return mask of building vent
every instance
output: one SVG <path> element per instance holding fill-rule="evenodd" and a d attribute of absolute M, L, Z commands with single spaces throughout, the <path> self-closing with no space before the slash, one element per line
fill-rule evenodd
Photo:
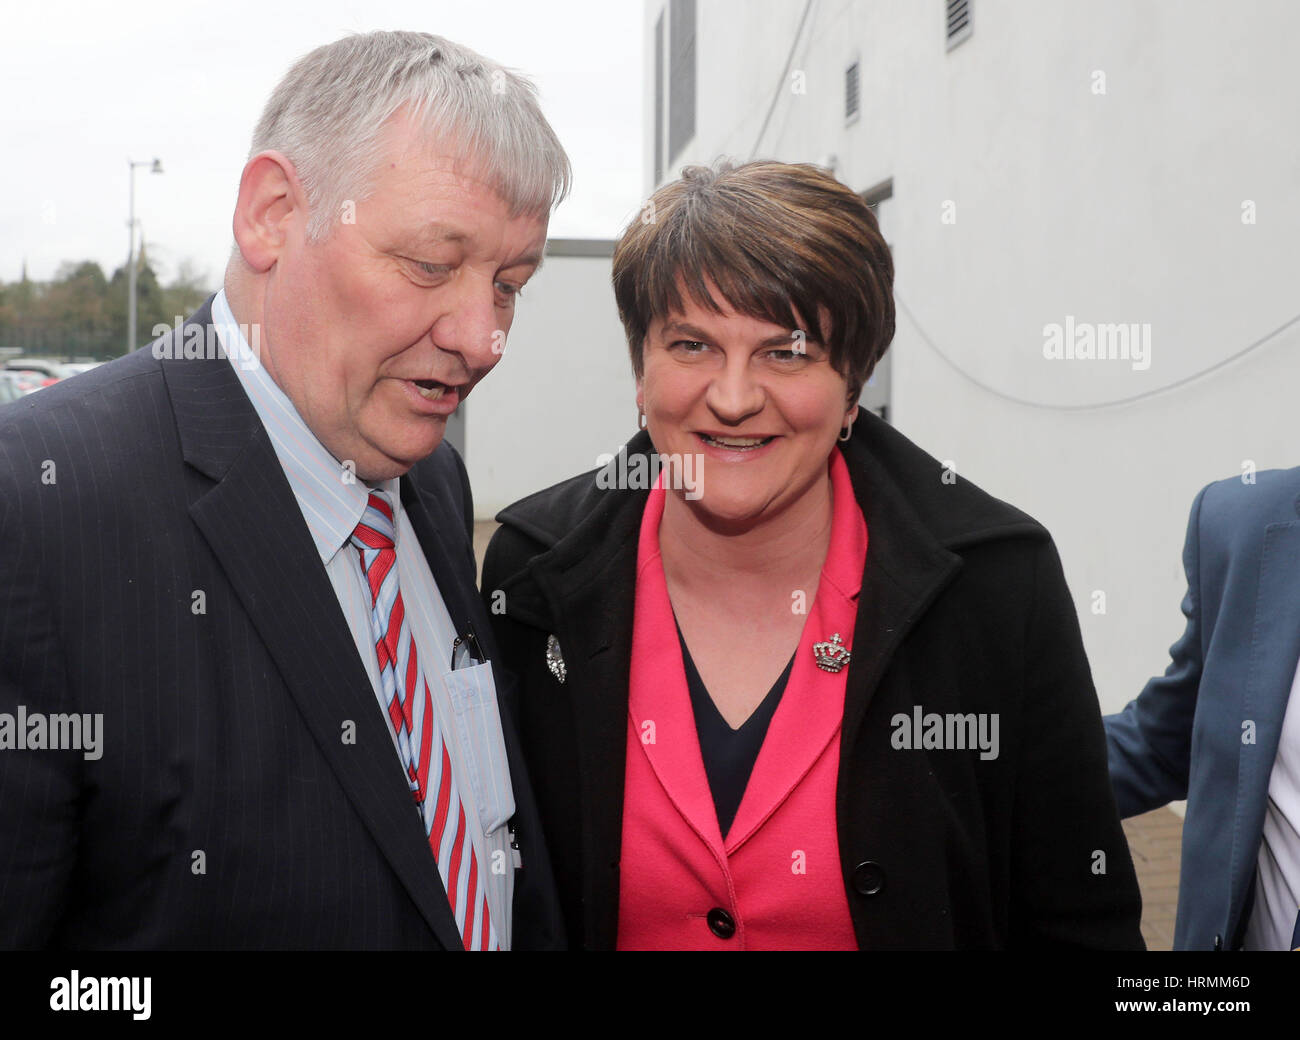
<path fill-rule="evenodd" d="M 696 0 L 670 0 L 669 15 L 669 78 L 668 149 L 669 163 L 673 162 L 695 134 L 696 78 Z"/>
<path fill-rule="evenodd" d="M 664 141 L 664 112 L 665 108 L 664 85 L 664 17 L 662 11 L 655 25 L 654 46 L 654 181 L 656 188 L 663 179 L 664 167 L 663 151 Z"/>
<path fill-rule="evenodd" d="M 846 123 L 851 123 L 857 119 L 859 112 L 859 62 L 855 60 L 847 68 L 845 74 L 845 117 Z"/>
<path fill-rule="evenodd" d="M 968 38 L 972 33 L 971 10 L 971 0 L 946 0 L 946 31 L 947 49 L 950 50 Z"/>

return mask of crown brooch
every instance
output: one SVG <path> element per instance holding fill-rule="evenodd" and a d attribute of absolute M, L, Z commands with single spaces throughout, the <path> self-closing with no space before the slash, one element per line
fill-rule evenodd
<path fill-rule="evenodd" d="M 817 666 L 822 670 L 833 673 L 839 673 L 851 660 L 851 654 L 844 646 L 839 634 L 835 633 L 829 642 L 819 642 L 814 644 L 812 648 Z"/>

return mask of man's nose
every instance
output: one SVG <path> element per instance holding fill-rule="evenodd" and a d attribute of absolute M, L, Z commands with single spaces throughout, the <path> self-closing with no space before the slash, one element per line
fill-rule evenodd
<path fill-rule="evenodd" d="M 738 424 L 763 409 L 766 399 L 765 390 L 755 377 L 746 357 L 736 357 L 728 360 L 724 368 L 716 373 L 709 386 L 705 401 L 720 421 L 731 424 Z"/>
<path fill-rule="evenodd" d="M 448 295 L 441 300 L 440 314 L 431 331 L 431 338 L 438 349 L 458 355 L 470 370 L 483 371 L 490 368 L 500 359 L 504 345 L 506 330 L 502 328 L 502 319 L 495 303 L 495 287 L 492 278 L 463 270 L 453 286 L 448 286 Z"/>

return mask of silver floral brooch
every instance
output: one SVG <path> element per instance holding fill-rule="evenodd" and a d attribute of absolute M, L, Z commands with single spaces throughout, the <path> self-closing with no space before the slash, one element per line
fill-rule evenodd
<path fill-rule="evenodd" d="M 559 642 L 555 635 L 551 634 L 547 639 L 545 655 L 547 667 L 551 673 L 561 684 L 565 683 L 567 673 Z"/>

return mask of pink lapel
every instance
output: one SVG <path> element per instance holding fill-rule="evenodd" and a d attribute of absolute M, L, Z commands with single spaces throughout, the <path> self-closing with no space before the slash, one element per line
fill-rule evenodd
<path fill-rule="evenodd" d="M 666 497 L 660 481 L 650 493 L 640 528 L 628 712 L 642 748 L 658 780 L 674 806 L 721 862 L 725 856 L 711 792 L 704 768 L 676 628 L 659 551 L 658 532 Z"/>
<path fill-rule="evenodd" d="M 804 626 L 787 687 L 773 717 L 726 842 L 726 851 L 730 856 L 764 824 L 797 787 L 837 735 L 841 725 L 848 667 L 834 674 L 816 666 L 813 644 L 828 641 L 838 632 L 845 647 L 854 652 L 853 635 L 867 547 L 867 528 L 855 497 L 846 465 L 837 448 L 832 454 L 830 464 L 833 498 L 832 527 L 828 554 L 821 573 L 818 591 Z"/>
<path fill-rule="evenodd" d="M 834 502 L 830 546 L 817 593 L 804 627 L 789 682 L 774 716 L 724 848 L 703 763 L 676 630 L 659 551 L 658 532 L 666 493 L 658 486 L 649 495 L 640 530 L 628 712 L 642 748 L 658 780 L 675 807 L 719 859 L 735 851 L 774 813 L 809 771 L 840 729 L 848 668 L 834 674 L 817 668 L 811 646 L 837 632 L 850 650 L 867 545 L 867 530 L 841 454 L 834 450 L 830 462 Z"/>

